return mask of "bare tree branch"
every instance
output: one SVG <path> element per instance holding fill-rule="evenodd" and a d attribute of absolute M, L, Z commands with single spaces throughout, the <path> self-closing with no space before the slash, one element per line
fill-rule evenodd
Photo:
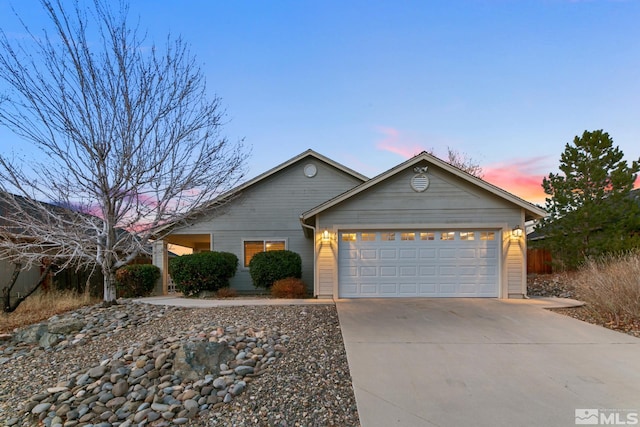
<path fill-rule="evenodd" d="M 484 172 L 482 167 L 473 159 L 468 155 L 460 152 L 447 146 L 447 158 L 443 160 L 455 167 L 474 176 L 479 178 L 483 178 Z M 435 155 L 435 151 L 432 147 L 432 149 L 427 152 L 430 154 Z"/>
<path fill-rule="evenodd" d="M 57 263 L 73 267 L 99 265 L 105 277 L 105 301 L 115 299 L 114 275 L 116 269 L 128 263 L 145 250 L 155 231 L 164 224 L 177 222 L 234 186 L 244 174 L 243 164 L 247 154 L 242 142 L 231 143 L 219 134 L 225 114 L 217 97 L 209 98 L 203 73 L 183 40 L 168 38 L 163 48 L 148 43 L 137 27 L 128 25 L 128 6 L 120 1 L 115 12 L 107 0 L 96 0 L 89 6 L 76 1 L 71 8 L 61 0 L 40 0 L 53 26 L 38 37 L 25 28 L 31 37 L 25 42 L 13 42 L 0 30 L 0 79 L 7 83 L 8 91 L 0 101 L 0 123 L 30 142 L 40 154 L 27 160 L 0 154 L 0 188 L 5 194 L 0 201 L 7 206 L 0 217 L 0 259 L 20 260 L 26 269 L 45 254 Z M 52 205 L 65 209 L 50 209 Z"/>

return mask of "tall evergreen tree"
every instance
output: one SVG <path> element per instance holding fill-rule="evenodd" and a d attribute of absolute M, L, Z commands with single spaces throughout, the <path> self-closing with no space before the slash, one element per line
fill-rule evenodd
<path fill-rule="evenodd" d="M 546 194 L 546 209 L 549 213 L 548 217 L 538 225 L 538 230 L 546 237 L 544 243 L 553 253 L 554 260 L 559 262 L 566 268 L 575 268 L 588 257 L 629 249 L 640 242 L 637 233 L 640 228 L 640 205 L 630 195 L 640 167 L 640 160 L 635 160 L 629 165 L 623 158 L 623 152 L 614 144 L 609 134 L 600 130 L 591 132 L 585 131 L 581 137 L 576 136 L 571 144 L 567 143 L 560 159 L 559 174 L 550 173 L 548 177 L 543 179 L 542 185 Z"/>

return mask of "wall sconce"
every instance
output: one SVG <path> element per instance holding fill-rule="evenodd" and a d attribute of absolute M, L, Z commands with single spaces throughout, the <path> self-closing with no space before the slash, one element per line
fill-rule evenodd
<path fill-rule="evenodd" d="M 322 232 L 322 236 L 321 239 L 323 243 L 326 243 L 331 241 L 331 236 L 330 232 L 326 229 Z"/>
<path fill-rule="evenodd" d="M 513 228 L 512 233 L 512 237 L 519 239 L 523 234 L 523 229 L 519 226 L 521 225 L 517 225 Z"/>

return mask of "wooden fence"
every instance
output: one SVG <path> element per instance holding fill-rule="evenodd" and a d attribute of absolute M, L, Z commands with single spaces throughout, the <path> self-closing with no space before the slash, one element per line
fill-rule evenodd
<path fill-rule="evenodd" d="M 536 248 L 534 249 L 527 249 L 527 274 L 552 274 L 551 253 L 546 249 Z"/>

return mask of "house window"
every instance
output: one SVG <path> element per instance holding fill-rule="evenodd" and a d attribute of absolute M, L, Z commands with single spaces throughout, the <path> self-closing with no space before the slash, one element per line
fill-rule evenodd
<path fill-rule="evenodd" d="M 480 240 L 495 240 L 495 232 L 491 231 L 484 231 L 480 233 Z"/>
<path fill-rule="evenodd" d="M 243 242 L 244 246 L 244 266 L 248 267 L 250 262 L 254 255 L 261 252 L 282 250 L 286 250 L 286 240 L 280 240 L 274 239 L 272 240 L 246 240 Z"/>
<path fill-rule="evenodd" d="M 440 240 L 455 240 L 455 232 L 441 232 Z"/>
<path fill-rule="evenodd" d="M 405 232 L 401 233 L 401 240 L 406 241 L 411 241 L 415 240 L 415 233 L 413 232 Z"/>
<path fill-rule="evenodd" d="M 356 241 L 356 233 L 342 233 L 342 238 L 341 236 L 342 241 L 348 242 L 351 241 Z"/>
<path fill-rule="evenodd" d="M 374 233 L 361 233 L 361 241 L 375 241 L 376 239 L 376 234 Z"/>
<path fill-rule="evenodd" d="M 475 240 L 475 236 L 474 232 L 460 232 L 460 240 Z"/>
<path fill-rule="evenodd" d="M 420 240 L 435 240 L 435 233 L 433 232 L 421 232 L 420 235 Z"/>
<path fill-rule="evenodd" d="M 394 241 L 396 236 L 397 235 L 393 232 L 385 232 L 381 233 L 381 240 L 384 241 Z"/>

